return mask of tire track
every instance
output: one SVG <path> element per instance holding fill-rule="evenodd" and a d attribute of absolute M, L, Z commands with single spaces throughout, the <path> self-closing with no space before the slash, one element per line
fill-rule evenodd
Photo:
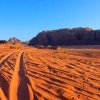
<path fill-rule="evenodd" d="M 6 99 L 7 96 L 8 98 L 8 94 L 9 84 L 10 84 L 9 81 L 8 77 L 5 77 L 7 76 L 3 73 L 6 72 L 4 70 L 5 66 L 4 65 L 11 56 L 12 58 L 12 54 L 13 55 L 17 52 L 14 52 L 10 53 L 2 58 L 0 61 L 0 87 L 2 91 L 2 93 L 0 93 L 0 99 L 2 96 L 1 94 L 4 94 Z M 6 89 L 7 89 L 7 90 L 6 91 Z"/>
<path fill-rule="evenodd" d="M 16 63 L 13 75 L 10 86 L 9 97 L 10 100 L 17 100 L 17 91 L 19 83 L 20 79 L 19 81 L 18 72 L 20 67 L 20 63 L 21 57 L 23 53 L 24 52 L 21 52 L 18 57 Z"/>
<path fill-rule="evenodd" d="M 0 61 L 0 68 L 2 66 L 5 61 L 7 61 L 8 58 L 16 52 L 13 52 L 3 57 Z"/>
<path fill-rule="evenodd" d="M 9 96 L 9 100 L 30 100 L 30 93 L 31 95 L 29 88 L 29 83 L 28 85 L 29 81 L 28 79 L 25 75 L 25 70 L 23 60 L 23 56 L 24 52 L 23 51 L 19 53 L 21 54 L 19 54 L 17 59 L 16 64 L 13 75 L 12 80 L 10 86 Z"/>

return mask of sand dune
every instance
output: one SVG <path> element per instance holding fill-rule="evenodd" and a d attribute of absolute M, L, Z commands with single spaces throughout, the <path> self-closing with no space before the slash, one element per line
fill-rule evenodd
<path fill-rule="evenodd" d="M 100 100 L 100 49 L 85 49 L 87 50 L 67 49 L 54 50 L 46 49 L 41 49 L 26 47 L 22 49 L 12 49 L 8 47 L 9 48 L 0 48 L 0 100 Z"/>

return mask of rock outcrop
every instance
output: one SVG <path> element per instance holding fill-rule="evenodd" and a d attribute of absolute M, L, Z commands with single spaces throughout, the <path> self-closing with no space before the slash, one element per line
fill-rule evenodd
<path fill-rule="evenodd" d="M 22 41 L 20 40 L 15 37 L 11 38 L 7 41 L 10 43 L 17 43 Z"/>
<path fill-rule="evenodd" d="M 5 40 L 0 40 L 0 44 L 3 44 L 8 42 Z"/>
<path fill-rule="evenodd" d="M 67 28 L 65 29 L 61 29 L 57 30 L 47 31 L 40 32 L 37 36 L 33 38 L 29 41 L 29 45 L 54 45 L 52 46 L 59 45 L 63 46 L 72 45 L 89 45 L 93 44 L 91 45 L 97 44 L 95 45 L 100 44 L 100 30 L 93 30 L 90 28 Z"/>

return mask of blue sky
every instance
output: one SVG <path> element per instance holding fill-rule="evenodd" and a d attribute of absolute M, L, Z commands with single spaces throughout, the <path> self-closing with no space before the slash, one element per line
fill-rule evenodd
<path fill-rule="evenodd" d="M 90 27 L 94 29 L 100 29 L 100 0 L 0 0 L 0 39 L 8 39 L 11 37 L 17 37 L 22 40 L 25 41 L 30 39 L 40 32 L 44 30 L 49 30 L 63 28 L 82 27 Z"/>

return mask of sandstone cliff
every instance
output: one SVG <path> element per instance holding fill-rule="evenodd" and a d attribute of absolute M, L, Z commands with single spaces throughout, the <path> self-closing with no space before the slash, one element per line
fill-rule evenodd
<path fill-rule="evenodd" d="M 61 29 L 57 30 L 47 31 L 40 32 L 37 36 L 33 38 L 29 41 L 29 45 L 59 45 L 63 46 L 72 45 L 84 45 L 97 44 L 95 45 L 100 44 L 100 30 L 93 30 L 90 28 L 73 28 L 69 29 L 71 28 L 67 28 L 65 29 Z"/>

